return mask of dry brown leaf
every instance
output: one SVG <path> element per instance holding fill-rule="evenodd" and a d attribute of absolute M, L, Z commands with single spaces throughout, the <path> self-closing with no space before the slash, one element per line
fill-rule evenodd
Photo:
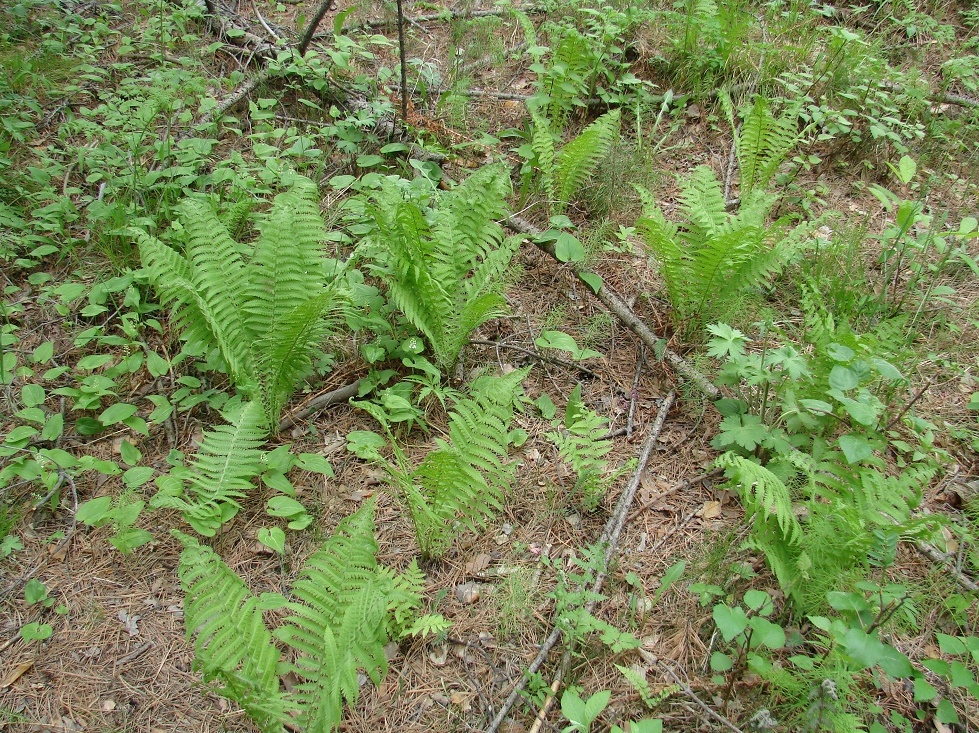
<path fill-rule="evenodd" d="M 32 661 L 23 662 L 16 665 L 0 680 L 0 689 L 5 689 L 11 686 L 25 674 L 29 670 L 33 667 L 35 661 L 31 660 Z"/>
<path fill-rule="evenodd" d="M 462 711 L 467 712 L 471 709 L 471 703 L 472 695 L 460 691 L 456 691 L 450 694 L 449 700 L 451 704 L 459 707 Z"/>
<path fill-rule="evenodd" d="M 698 516 L 706 520 L 715 519 L 721 516 L 722 510 L 722 506 L 720 501 L 706 501 L 698 512 Z"/>
<path fill-rule="evenodd" d="M 469 604 L 476 602 L 479 598 L 481 593 L 479 584 L 474 582 L 467 582 L 456 586 L 454 592 L 455 597 L 460 603 Z"/>
<path fill-rule="evenodd" d="M 464 574 L 468 576 L 478 576 L 488 567 L 492 559 L 491 555 L 485 553 L 481 553 L 475 557 L 464 566 Z"/>

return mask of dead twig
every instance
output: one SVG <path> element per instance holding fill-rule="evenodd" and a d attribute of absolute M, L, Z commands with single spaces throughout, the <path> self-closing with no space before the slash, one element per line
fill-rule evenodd
<path fill-rule="evenodd" d="M 505 348 L 523 353 L 538 360 L 581 372 L 593 378 L 600 380 L 602 379 L 601 375 L 582 365 L 555 357 L 549 357 L 533 350 L 516 345 L 486 340 L 476 339 L 472 339 L 468 343 L 475 345 L 492 346 L 498 348 Z"/>
<path fill-rule="evenodd" d="M 707 714 L 711 719 L 727 728 L 734 733 L 744 733 L 741 729 L 734 725 L 730 720 L 716 712 L 693 691 L 689 684 L 685 683 L 674 671 L 671 667 L 646 650 L 639 648 L 638 652 L 647 663 L 661 667 L 674 681 L 680 688 L 682 692 Z"/>
<path fill-rule="evenodd" d="M 676 493 L 720 474 L 723 469 L 713 469 L 713 470 L 696 475 L 677 484 L 665 491 L 648 500 L 644 504 L 633 511 L 628 517 L 627 522 L 633 519 L 647 509 L 653 506 L 668 497 Z"/>
<path fill-rule="evenodd" d="M 670 392 L 663 402 L 647 438 L 639 455 L 637 468 L 629 484 L 621 496 L 601 535 L 599 542 L 608 542 L 605 554 L 603 570 L 597 574 L 591 589 L 593 594 L 599 594 L 608 572 L 608 565 L 617 548 L 619 537 L 630 505 L 638 487 L 641 476 L 662 430 L 667 415 L 675 399 L 675 392 Z M 526 673 L 516 684 L 496 715 L 485 729 L 485 733 L 495 733 L 509 714 L 520 695 L 530 675 L 536 673 L 562 634 L 560 627 L 555 627 L 542 645 L 536 657 L 529 665 Z M 590 613 L 594 608 L 596 601 L 592 600 L 586 605 L 585 610 Z M 556 681 L 560 684 L 560 678 Z"/>
<path fill-rule="evenodd" d="M 338 403 L 345 402 L 358 394 L 360 386 L 359 379 L 345 386 L 320 395 L 309 402 L 300 410 L 282 419 L 279 425 L 279 432 L 295 426 L 298 421 L 305 418 L 319 410 Z"/>
<path fill-rule="evenodd" d="M 888 422 L 885 428 L 885 432 L 891 430 L 903 417 L 914 404 L 920 399 L 933 383 L 933 379 L 928 379 L 928 381 L 918 390 L 893 419 Z"/>
<path fill-rule="evenodd" d="M 697 370 L 678 354 L 667 347 L 664 340 L 658 336 L 640 319 L 635 315 L 626 303 L 607 286 L 604 282 L 595 296 L 628 328 L 635 333 L 648 348 L 652 349 L 654 354 L 661 354 L 682 377 L 711 399 L 718 399 L 721 395 L 720 390 L 703 374 Z M 540 241 L 539 237 L 543 232 L 532 224 L 517 216 L 510 216 L 504 223 L 516 232 L 530 235 L 538 248 L 556 259 L 554 243 L 549 241 Z M 590 273 L 581 268 L 574 267 L 573 272 L 592 293 L 591 286 L 581 277 Z"/>

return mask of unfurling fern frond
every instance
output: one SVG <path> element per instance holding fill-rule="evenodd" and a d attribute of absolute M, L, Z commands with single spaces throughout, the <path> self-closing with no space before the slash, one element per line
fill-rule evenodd
<path fill-rule="evenodd" d="M 408 506 L 421 550 L 427 556 L 438 556 L 446 550 L 460 526 L 474 530 L 484 526 L 489 516 L 500 510 L 512 476 L 512 469 L 506 462 L 510 441 L 510 425 L 527 370 L 519 370 L 502 377 L 481 377 L 472 384 L 469 397 L 459 400 L 450 414 L 448 440 L 437 439 L 437 448 L 428 454 L 414 471 L 408 468 L 403 453 L 398 457 L 402 467 L 387 466 L 389 479 Z"/>
<path fill-rule="evenodd" d="M 261 402 L 267 427 L 275 429 L 281 409 L 310 364 L 332 321 L 324 313 L 338 314 L 344 308 L 338 270 L 326 285 L 326 259 L 321 247 L 326 233 L 319 211 L 315 185 L 307 179 L 293 175 L 291 189 L 277 196 L 260 226 L 260 235 L 249 256 L 247 246 L 236 242 L 208 202 L 191 198 L 181 204 L 180 220 L 185 232 L 186 252 L 184 256 L 143 231 L 134 230 L 145 270 L 165 303 L 172 305 L 177 326 L 195 354 L 218 349 L 220 366 L 226 369 L 237 387 L 247 397 Z"/>
<path fill-rule="evenodd" d="M 409 197 L 394 182 L 387 182 L 368 209 L 372 230 L 364 240 L 366 251 L 376 263 L 373 270 L 386 282 L 390 300 L 427 339 L 439 367 L 446 370 L 455 364 L 472 330 L 503 313 L 503 275 L 519 244 L 516 238 L 505 238 L 498 221 L 506 215 L 506 198 L 510 190 L 509 178 L 500 166 L 491 166 L 478 171 L 451 191 L 433 197 L 433 208 L 429 209 Z"/>
<path fill-rule="evenodd" d="M 294 651 L 294 662 L 283 664 L 262 617 L 263 599 L 256 598 L 213 551 L 176 532 L 185 548 L 181 556 L 179 575 L 187 596 L 185 614 L 188 636 L 195 638 L 196 663 L 207 679 L 221 682 L 220 694 L 240 704 L 265 733 L 282 733 L 284 725 L 310 733 L 331 733 L 340 722 L 344 704 L 355 704 L 359 694 L 358 672 L 362 670 L 378 685 L 387 670 L 384 647 L 390 637 L 387 630 L 403 628 L 413 621 L 413 610 L 419 606 L 423 578 L 415 565 L 405 577 L 377 565 L 372 503 L 342 521 L 335 535 L 306 561 L 286 608 L 292 613 L 273 634 Z M 288 672 L 299 679 L 290 692 L 281 692 L 279 675 Z"/>
<path fill-rule="evenodd" d="M 174 468 L 169 474 L 158 477 L 156 482 L 160 490 L 152 499 L 152 507 L 178 509 L 187 523 L 203 536 L 212 537 L 224 522 L 229 521 L 240 508 L 239 502 L 253 487 L 251 480 L 262 471 L 262 447 L 267 434 L 263 412 L 257 403 L 251 401 L 226 425 L 220 425 L 205 432 L 198 451 L 187 466 Z"/>
<path fill-rule="evenodd" d="M 217 680 L 222 686 L 218 691 L 221 695 L 240 704 L 265 733 L 281 733 L 286 717 L 287 705 L 280 691 L 278 671 L 280 653 L 263 621 L 260 600 L 249 592 L 243 581 L 209 548 L 201 545 L 193 538 L 174 532 L 185 547 L 181 555 L 178 574 L 185 593 L 184 614 L 188 638 L 194 638 L 195 664 L 201 670 L 205 681 Z"/>
<path fill-rule="evenodd" d="M 570 396 L 566 408 L 563 429 L 546 435 L 557 447 L 560 458 L 570 466 L 576 475 L 575 490 L 581 494 L 586 511 L 593 511 L 604 497 L 612 478 L 607 473 L 606 457 L 612 447 L 612 440 L 602 438 L 607 432 L 607 421 L 586 406 L 581 397 L 581 386 L 579 383 Z"/>

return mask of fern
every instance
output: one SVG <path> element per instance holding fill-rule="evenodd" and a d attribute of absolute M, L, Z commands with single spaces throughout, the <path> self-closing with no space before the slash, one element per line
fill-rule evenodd
<path fill-rule="evenodd" d="M 520 242 L 519 237 L 505 238 L 498 221 L 506 215 L 506 198 L 510 190 L 509 178 L 500 166 L 483 168 L 451 191 L 442 194 L 436 199 L 437 209 L 424 209 L 417 200 L 406 199 L 396 184 L 389 181 L 377 195 L 369 211 L 373 231 L 364 240 L 365 249 L 375 262 L 374 271 L 387 283 L 390 300 L 428 340 L 439 368 L 448 369 L 455 365 L 472 331 L 484 323 L 502 314 L 505 303 L 502 293 L 503 276 Z"/>
<path fill-rule="evenodd" d="M 266 426 L 261 408 L 256 402 L 246 403 L 238 416 L 231 418 L 228 425 L 221 425 L 205 432 L 197 453 L 186 467 L 173 469 L 169 474 L 158 477 L 156 482 L 160 490 L 150 504 L 156 508 L 169 508 L 181 511 L 185 520 L 201 535 L 209 537 L 214 535 L 223 523 L 231 519 L 240 508 L 239 502 L 253 487 L 251 479 L 263 471 L 261 447 L 266 439 Z"/>
<path fill-rule="evenodd" d="M 593 511 L 604 497 L 612 478 L 607 473 L 606 457 L 612 447 L 611 440 L 601 438 L 607 431 L 607 421 L 588 408 L 581 399 L 581 386 L 579 383 L 569 397 L 562 431 L 549 433 L 545 436 L 555 443 L 561 459 L 571 466 L 576 475 L 575 490 L 581 494 L 586 511 Z"/>
<path fill-rule="evenodd" d="M 250 594 L 243 581 L 228 568 L 214 552 L 186 536 L 176 533 L 185 547 L 180 560 L 179 577 L 187 595 L 185 614 L 188 636 L 195 638 L 196 663 L 207 679 L 221 682 L 220 694 L 239 703 L 265 733 L 299 729 L 311 733 L 329 733 L 340 723 L 344 704 L 355 705 L 359 695 L 358 670 L 363 670 L 377 685 L 388 670 L 383 650 L 392 630 L 398 632 L 411 621 L 419 604 L 423 577 L 414 564 L 405 577 L 377 565 L 372 503 L 343 521 L 333 536 L 307 560 L 285 606 L 290 614 L 272 635 L 264 624 L 261 609 L 264 601 Z M 283 663 L 273 637 L 291 647 L 295 661 Z M 280 691 L 279 674 L 292 673 L 298 681 L 290 692 Z"/>
<path fill-rule="evenodd" d="M 751 536 L 747 545 L 762 552 L 783 588 L 790 592 L 796 588 L 800 576 L 798 564 L 800 554 L 798 547 L 802 534 L 802 529 L 793 512 L 792 500 L 787 487 L 779 477 L 769 469 L 731 452 L 726 452 L 717 459 L 716 465 L 724 469 L 730 484 L 737 489 L 745 509 L 746 516 L 751 525 Z"/>
<path fill-rule="evenodd" d="M 216 680 L 222 685 L 218 691 L 222 696 L 238 702 L 265 733 L 282 731 L 288 708 L 279 688 L 278 668 L 281 654 L 272 642 L 272 636 L 264 624 L 259 599 L 250 593 L 242 580 L 228 568 L 210 548 L 198 544 L 196 540 L 174 531 L 184 548 L 177 573 L 186 594 L 184 613 L 188 638 L 194 638 L 195 664 L 203 673 L 205 681 Z"/>
<path fill-rule="evenodd" d="M 805 130 L 799 132 L 798 125 L 800 105 L 791 106 L 778 117 L 773 115 L 769 101 L 763 95 L 756 95 L 752 107 L 746 111 L 743 124 L 735 136 L 735 146 L 740 172 L 740 191 L 743 199 L 749 199 L 755 192 L 767 188 L 781 165 L 803 137 Z M 730 98 L 725 91 L 720 97 L 732 128 L 736 129 L 735 116 Z"/>
<path fill-rule="evenodd" d="M 700 166 L 681 184 L 680 207 L 684 219 L 683 226 L 670 222 L 648 192 L 640 191 L 640 197 L 646 204 L 645 213 L 638 223 L 653 254 L 657 259 L 674 311 L 675 322 L 689 333 L 709 321 L 721 318 L 743 292 L 762 285 L 807 246 L 808 235 L 820 221 L 806 223 L 789 230 L 781 220 L 768 225 L 766 218 L 775 198 L 756 190 L 735 215 L 727 214 L 720 184 L 711 168 Z"/>
<path fill-rule="evenodd" d="M 267 427 L 274 430 L 281 410 L 301 377 L 308 371 L 314 354 L 344 305 L 337 271 L 327 279 L 322 245 L 326 231 L 319 213 L 315 184 L 295 175 L 290 189 L 278 195 L 259 227 L 260 235 L 249 256 L 246 246 L 235 241 L 212 207 L 202 199 L 188 199 L 180 205 L 180 219 L 185 235 L 187 252 L 183 255 L 144 231 L 134 230 L 144 268 L 164 304 L 171 304 L 176 323 L 193 354 L 218 349 L 219 362 L 245 397 L 261 402 Z M 236 226 L 241 213 L 233 210 L 230 223 Z"/>
<path fill-rule="evenodd" d="M 553 213 L 562 215 L 581 189 L 594 174 L 601 160 L 606 157 L 618 138 L 621 114 L 619 110 L 613 110 L 600 117 L 587 127 L 575 138 L 563 146 L 560 151 L 555 152 L 552 126 L 546 117 L 538 112 L 532 111 L 531 145 L 541 177 L 541 185 L 549 201 Z"/>
<path fill-rule="evenodd" d="M 528 370 L 519 370 L 502 377 L 481 377 L 472 384 L 469 397 L 458 401 L 450 415 L 447 440 L 437 439 L 436 449 L 429 453 L 414 470 L 409 467 L 404 453 L 395 445 L 395 452 L 399 465 L 387 465 L 388 479 L 397 489 L 408 506 L 420 548 L 425 556 L 439 556 L 446 550 L 460 526 L 473 530 L 481 529 L 488 517 L 502 508 L 502 502 L 512 477 L 512 467 L 506 464 L 513 412 L 521 391 L 520 385 Z"/>

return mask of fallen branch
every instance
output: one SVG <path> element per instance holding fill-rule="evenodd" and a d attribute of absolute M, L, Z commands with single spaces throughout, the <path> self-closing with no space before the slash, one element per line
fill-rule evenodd
<path fill-rule="evenodd" d="M 476 339 L 471 339 L 468 343 L 472 345 L 476 345 L 491 346 L 497 349 L 504 348 L 520 352 L 542 362 L 549 363 L 559 366 L 578 371 L 595 379 L 602 379 L 601 375 L 582 365 L 555 357 L 547 356 L 533 350 L 516 345 L 486 340 Z"/>
<path fill-rule="evenodd" d="M 675 392 L 670 392 L 662 404 L 648 436 L 639 455 L 637 468 L 629 484 L 621 496 L 601 535 L 599 542 L 608 542 L 603 563 L 604 567 L 597 575 L 591 589 L 593 595 L 599 594 L 607 574 L 609 563 L 616 550 L 622 527 L 629 508 L 640 482 L 641 476 L 662 430 L 667 415 L 675 400 Z M 528 667 L 527 671 L 518 682 L 486 729 L 484 733 L 495 733 L 511 711 L 527 682 L 529 676 L 536 673 L 562 634 L 560 627 L 555 627 L 542 645 L 537 655 Z M 597 601 L 593 600 L 586 603 L 585 610 L 590 613 L 594 608 Z M 556 682 L 560 683 L 560 676 Z"/>
<path fill-rule="evenodd" d="M 662 353 L 662 357 L 672 365 L 676 372 L 709 398 L 716 399 L 721 396 L 719 389 L 703 374 L 697 370 L 678 354 L 667 347 L 664 340 L 658 336 L 640 319 L 636 316 L 625 302 L 603 283 L 596 296 L 623 324 L 637 335 L 654 354 Z M 534 244 L 540 249 L 556 259 L 554 243 L 539 240 L 542 230 L 518 216 L 511 216 L 505 221 L 506 225 L 515 231 L 534 237 Z M 590 274 L 585 270 L 575 266 L 572 271 L 591 293 L 591 287 L 582 276 Z"/>
<path fill-rule="evenodd" d="M 359 379 L 345 386 L 323 394 L 313 399 L 297 412 L 282 419 L 279 425 L 279 432 L 293 427 L 299 421 L 328 406 L 346 401 L 357 395 L 361 383 Z"/>
<path fill-rule="evenodd" d="M 647 651 L 641 648 L 637 651 L 647 663 L 658 666 L 665 670 L 674 681 L 680 688 L 682 692 L 701 708 L 708 716 L 730 730 L 734 733 L 744 733 L 741 729 L 737 727 L 729 720 L 715 711 L 702 700 L 692 689 L 689 685 L 682 681 L 669 665 L 666 664 Z"/>

